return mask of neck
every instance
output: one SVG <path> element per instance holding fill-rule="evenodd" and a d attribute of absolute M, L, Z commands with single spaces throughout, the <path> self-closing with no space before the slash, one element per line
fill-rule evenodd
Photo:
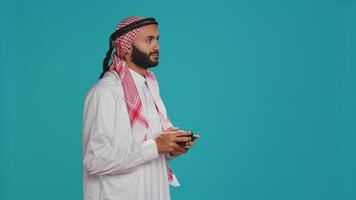
<path fill-rule="evenodd" d="M 127 59 L 126 62 L 127 63 L 129 68 L 141 75 L 141 76 L 146 77 L 146 72 L 147 70 L 139 66 L 134 63 L 129 59 Z"/>

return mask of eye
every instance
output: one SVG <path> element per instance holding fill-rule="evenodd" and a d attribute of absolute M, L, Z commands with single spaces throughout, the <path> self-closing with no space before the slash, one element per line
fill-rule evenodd
<path fill-rule="evenodd" d="M 147 43 L 151 43 L 153 39 L 151 38 L 147 38 L 146 41 Z"/>

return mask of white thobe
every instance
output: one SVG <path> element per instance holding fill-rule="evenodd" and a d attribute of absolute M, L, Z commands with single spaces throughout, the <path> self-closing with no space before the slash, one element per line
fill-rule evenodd
<path fill-rule="evenodd" d="M 151 92 L 144 77 L 131 70 L 132 75 L 140 97 L 143 107 L 142 111 L 148 122 L 149 126 L 147 140 L 139 143 L 135 142 L 136 136 L 132 133 L 122 87 L 120 80 L 116 72 L 107 72 L 91 89 L 85 98 L 83 120 L 83 153 L 84 175 L 83 180 L 84 200 L 169 200 L 170 196 L 167 170 L 166 165 L 167 160 L 172 159 L 171 156 L 159 154 L 154 139 L 163 129 Z"/>

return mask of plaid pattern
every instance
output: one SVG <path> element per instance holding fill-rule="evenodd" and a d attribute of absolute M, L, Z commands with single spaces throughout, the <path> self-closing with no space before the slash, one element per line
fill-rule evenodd
<path fill-rule="evenodd" d="M 135 29 L 117 38 L 114 42 L 114 46 L 115 46 L 117 55 L 121 58 L 123 58 L 126 52 L 130 47 L 132 43 L 138 32 L 139 32 L 144 28 L 142 27 Z M 144 17 L 140 17 L 136 16 L 134 17 L 130 17 L 126 18 L 117 26 L 116 30 L 118 30 L 123 27 L 139 20 L 144 19 Z"/>
<path fill-rule="evenodd" d="M 138 91 L 128 66 L 126 62 L 116 56 L 114 56 L 113 61 L 113 65 L 114 67 L 116 62 L 117 63 L 115 69 L 113 70 L 116 70 L 120 78 L 123 88 L 127 107 L 129 115 L 131 127 L 133 127 L 135 124 L 137 122 L 144 126 L 147 130 L 149 126 L 148 123 L 146 119 L 142 114 L 142 103 L 138 94 Z"/>
<path fill-rule="evenodd" d="M 143 27 L 140 27 L 129 32 L 121 36 L 114 41 L 114 45 L 116 50 L 112 57 L 112 63 L 110 67 L 109 71 L 117 71 L 122 83 L 123 88 L 130 120 L 131 127 L 133 127 L 137 121 L 138 122 L 143 125 L 147 130 L 148 127 L 148 123 L 144 116 L 141 114 L 142 108 L 142 103 L 139 97 L 137 89 L 133 79 L 126 62 L 123 59 L 124 55 L 131 46 L 132 43 L 137 34 L 137 33 L 141 31 Z M 137 21 L 143 19 L 143 17 L 128 17 L 119 24 L 116 29 L 117 30 L 127 25 Z"/>
<path fill-rule="evenodd" d="M 114 45 L 116 50 L 112 57 L 112 62 L 109 71 L 116 71 L 118 74 L 122 84 L 123 88 L 130 121 L 131 128 L 135 126 L 136 122 L 140 123 L 144 128 L 148 129 L 149 127 L 147 120 L 142 114 L 142 103 L 139 96 L 138 91 L 128 66 L 126 62 L 123 59 L 124 55 L 131 46 L 132 43 L 137 34 L 137 33 L 141 31 L 143 27 L 140 27 L 129 32 L 121 36 L 114 41 Z M 117 30 L 129 24 L 139 20 L 143 19 L 143 17 L 128 17 L 121 22 L 117 27 L 116 31 Z M 175 186 L 179 186 L 178 180 L 174 180 L 174 174 L 171 169 L 167 165 L 167 171 L 169 182 Z M 154 80 L 153 82 L 157 83 L 157 80 L 153 73 L 147 70 L 146 76 L 152 80 Z M 147 139 L 147 134 L 144 135 L 144 141 L 148 140 Z M 159 113 L 157 105 L 156 107 Z"/>

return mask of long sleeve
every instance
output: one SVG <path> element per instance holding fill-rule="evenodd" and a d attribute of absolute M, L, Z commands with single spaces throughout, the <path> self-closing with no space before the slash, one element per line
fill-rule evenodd
<path fill-rule="evenodd" d="M 128 173 L 134 170 L 140 165 L 158 158 L 158 151 L 155 141 L 151 139 L 139 144 L 132 142 L 132 137 L 119 137 L 122 138 L 129 138 L 130 141 L 119 141 L 114 144 L 114 134 L 132 134 L 128 129 L 123 129 L 123 131 L 114 131 L 116 126 L 115 122 L 122 112 L 118 106 L 124 105 L 107 90 L 100 90 L 94 91 L 93 95 L 85 102 L 83 124 L 85 133 L 83 133 L 83 144 L 84 148 L 83 153 L 83 163 L 88 174 L 105 175 L 109 175 Z"/>

